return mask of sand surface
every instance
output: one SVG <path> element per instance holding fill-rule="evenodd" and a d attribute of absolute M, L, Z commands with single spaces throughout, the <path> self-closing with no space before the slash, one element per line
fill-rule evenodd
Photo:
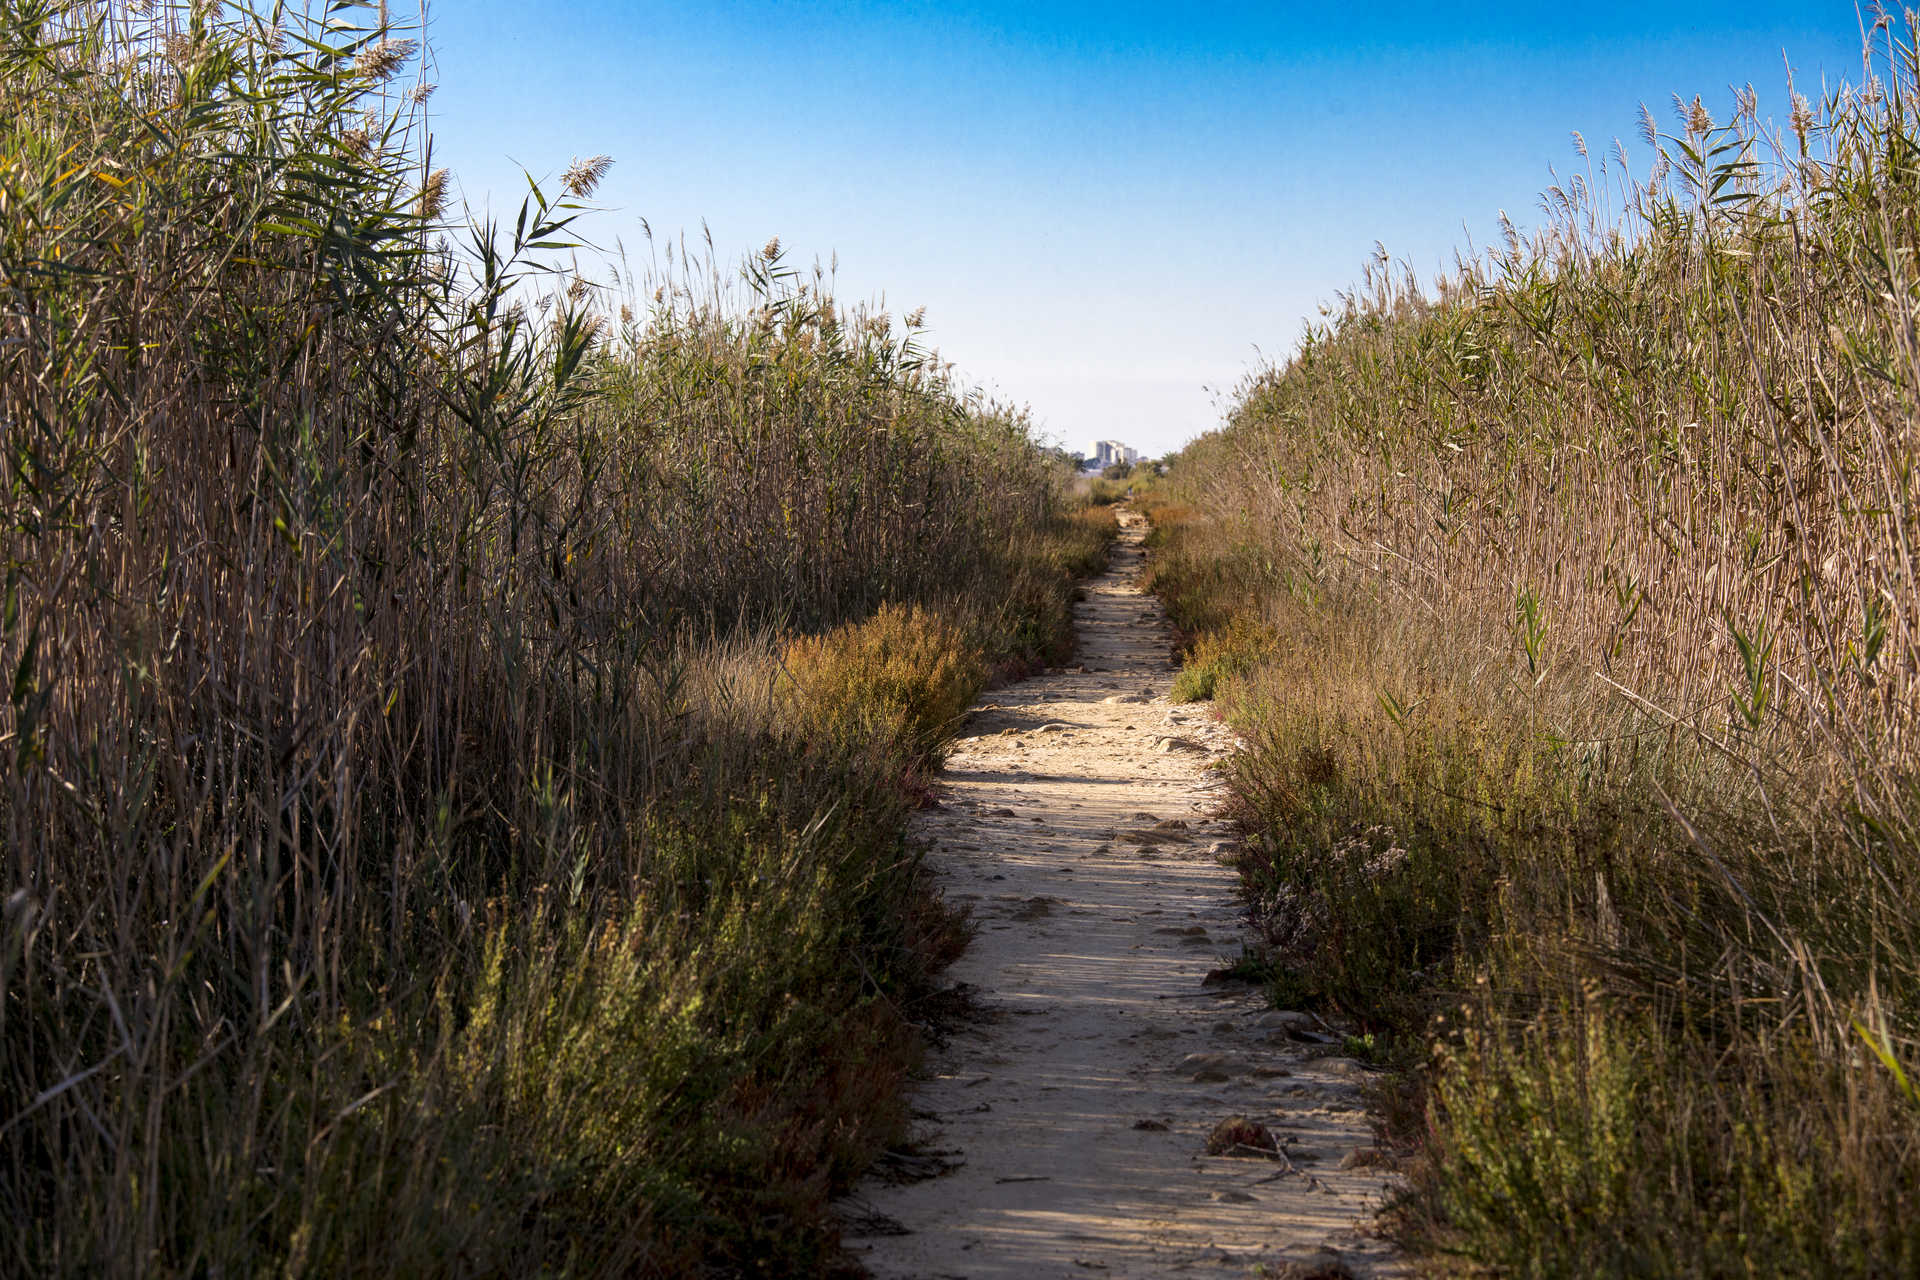
<path fill-rule="evenodd" d="M 1320 1039 L 1339 1029 L 1268 1008 L 1258 989 L 1208 976 L 1240 955 L 1244 933 L 1227 827 L 1212 815 L 1221 793 L 1209 763 L 1228 751 L 1232 737 L 1203 704 L 1171 705 L 1170 628 L 1157 602 L 1134 588 L 1145 523 L 1128 511 L 1110 569 L 1077 608 L 1080 666 L 988 694 L 945 770 L 943 805 L 920 816 L 947 897 L 970 906 L 980 933 L 951 976 L 974 989 L 979 1011 L 934 1052 L 914 1096 L 916 1131 L 911 1152 L 888 1160 L 842 1205 L 849 1251 L 882 1279 L 1398 1274 L 1390 1248 L 1366 1231 L 1391 1179 L 1375 1164 L 1362 1090 L 1369 1072 Z M 1261 1122 L 1282 1142 L 1283 1157 L 1205 1155 L 1206 1138 L 1218 1121 L 1240 1114 Z"/>

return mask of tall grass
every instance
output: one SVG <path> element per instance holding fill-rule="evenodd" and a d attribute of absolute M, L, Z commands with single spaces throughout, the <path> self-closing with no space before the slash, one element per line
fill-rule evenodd
<path fill-rule="evenodd" d="M 1073 569 L 1100 557 L 1103 528 L 1068 512 L 1060 475 L 1019 416 L 973 400 L 886 318 L 843 308 L 769 250 L 728 285 L 667 280 L 644 306 L 562 271 L 604 160 L 578 162 L 506 222 L 451 220 L 425 131 L 418 39 L 371 6 L 299 8 L 12 0 L 0 4 L 0 551 L 5 921 L 0 927 L 0 1268 L 30 1274 L 801 1273 L 833 1256 L 825 1199 L 898 1132 L 914 1002 L 964 939 L 903 841 L 914 776 L 989 670 L 1059 656 Z M 885 675 L 905 655 L 937 655 L 916 684 Z"/>
<path fill-rule="evenodd" d="M 1874 25 L 1861 81 L 1768 123 L 1748 89 L 1719 123 L 1701 100 L 1678 101 L 1672 129 L 1643 124 L 1661 159 L 1636 179 L 1619 147 L 1547 193 L 1547 222 L 1426 289 L 1382 258 L 1286 361 L 1247 380 L 1222 429 L 1188 449 L 1167 483 L 1153 575 L 1216 678 L 1219 703 L 1247 732 L 1234 789 L 1250 838 L 1247 885 L 1268 928 L 1278 996 L 1332 1003 L 1391 1037 L 1433 1084 L 1418 1135 L 1426 1151 L 1401 1226 L 1436 1259 L 1522 1274 L 1902 1274 L 1920 1265 L 1912 1202 L 1920 1187 L 1920 861 L 1915 780 L 1920 634 L 1913 566 L 1920 354 L 1913 337 L 1920 70 L 1911 20 Z"/>

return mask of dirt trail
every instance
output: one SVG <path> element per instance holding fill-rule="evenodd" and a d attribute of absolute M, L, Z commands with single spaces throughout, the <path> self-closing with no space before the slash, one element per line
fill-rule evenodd
<path fill-rule="evenodd" d="M 918 1157 L 890 1160 L 845 1203 L 848 1248 L 883 1280 L 1010 1277 L 1288 1274 L 1394 1274 L 1390 1250 L 1362 1232 L 1389 1179 L 1354 1153 L 1373 1146 L 1360 1092 L 1366 1071 L 1313 1038 L 1327 1028 L 1265 1008 L 1257 990 L 1206 976 L 1239 954 L 1244 929 L 1232 871 L 1220 864 L 1230 832 L 1210 815 L 1220 792 L 1207 764 L 1228 749 L 1231 735 L 1202 707 L 1169 704 L 1171 631 L 1158 604 L 1131 585 L 1141 565 L 1144 522 L 1127 511 L 1111 567 L 1077 608 L 1080 666 L 988 695 L 948 765 L 946 804 L 923 815 L 933 863 L 950 898 L 971 905 L 981 932 L 952 975 L 975 989 L 985 1014 L 936 1052 L 915 1095 Z M 1257 1119 L 1281 1139 L 1286 1159 L 1206 1156 L 1203 1147 L 1214 1124 L 1234 1114 Z"/>

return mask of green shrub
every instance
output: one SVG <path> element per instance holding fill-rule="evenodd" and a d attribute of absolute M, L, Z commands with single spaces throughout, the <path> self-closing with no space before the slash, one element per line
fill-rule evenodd
<path fill-rule="evenodd" d="M 1170 696 L 1176 704 L 1214 699 L 1221 680 L 1244 675 L 1262 664 L 1274 651 L 1275 639 L 1272 628 L 1243 615 L 1236 615 L 1223 629 L 1202 634 L 1189 648 L 1181 669 L 1176 677 Z"/>
<path fill-rule="evenodd" d="M 953 732 L 982 685 L 985 673 L 979 653 L 968 645 L 959 626 L 916 606 L 884 605 L 864 622 L 845 624 L 819 636 L 795 638 L 785 644 L 782 661 L 788 676 L 792 707 L 804 737 L 844 742 L 879 742 L 915 761 L 927 759 Z"/>

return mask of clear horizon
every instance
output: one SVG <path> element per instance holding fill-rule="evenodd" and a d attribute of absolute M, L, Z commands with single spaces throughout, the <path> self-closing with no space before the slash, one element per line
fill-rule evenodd
<path fill-rule="evenodd" d="M 896 316 L 925 306 L 930 340 L 969 382 L 1032 409 L 1042 433 L 1072 449 L 1113 438 L 1156 457 L 1217 424 L 1222 399 L 1262 356 L 1287 353 L 1316 308 L 1356 281 L 1376 241 L 1429 279 L 1468 246 L 1490 243 L 1503 209 L 1524 229 L 1537 219 L 1539 193 L 1577 163 L 1570 133 L 1584 133 L 1597 159 L 1619 137 L 1644 175 L 1638 104 L 1670 123 L 1672 94 L 1698 95 L 1723 119 L 1735 85 L 1754 84 L 1765 116 L 1785 118 L 1786 56 L 1804 93 L 1858 74 L 1860 23 L 1853 6 L 1761 4 L 1703 22 L 1676 6 L 1633 5 L 1588 12 L 1494 4 L 1447 16 L 1408 6 L 1335 11 L 1229 5 L 1200 12 L 1133 5 L 631 4 L 586 0 L 559 12 L 472 0 L 431 11 L 434 152 L 473 207 L 518 205 L 522 171 L 555 178 L 573 157 L 606 153 L 615 159 L 585 226 L 595 242 L 641 248 L 643 219 L 659 239 L 710 236 L 725 261 L 779 237 L 796 262 L 837 260 L 841 297 L 882 301 Z"/>

